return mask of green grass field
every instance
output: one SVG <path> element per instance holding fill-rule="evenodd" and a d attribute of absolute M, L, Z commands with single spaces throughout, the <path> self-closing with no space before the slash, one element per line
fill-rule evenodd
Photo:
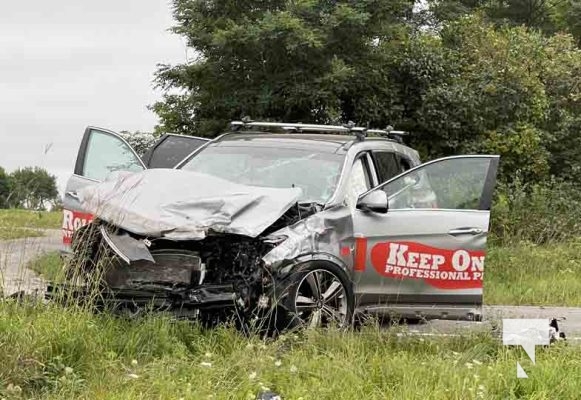
<path fill-rule="evenodd" d="M 581 244 L 581 240 L 572 242 L 538 246 L 529 244 L 521 244 L 508 247 L 499 247 L 491 246 L 486 259 L 484 282 L 484 304 L 530 305 L 581 306 Z"/>
<path fill-rule="evenodd" d="M 581 351 L 564 343 L 537 351 L 537 363 L 533 366 L 522 351 L 502 346 L 499 340 L 485 334 L 455 338 L 397 337 L 397 328 L 385 331 L 371 326 L 355 332 L 315 331 L 288 335 L 275 341 L 263 341 L 257 337 L 243 337 L 232 329 L 224 328 L 205 331 L 187 322 L 173 322 L 161 316 L 129 321 L 105 315 L 94 315 L 83 311 L 43 305 L 20 305 L 7 301 L 0 305 L 0 399 L 253 399 L 260 390 L 267 388 L 277 392 L 287 399 L 555 399 L 577 399 L 581 386 L 577 379 L 566 379 L 581 375 Z M 521 362 L 530 379 L 516 379 L 516 360 Z"/>
<path fill-rule="evenodd" d="M 0 209 L 0 240 L 15 239 L 25 237 L 36 237 L 43 236 L 42 229 L 57 229 L 61 227 L 62 221 L 62 212 L 56 212 L 34 211 L 15 209 Z"/>
<path fill-rule="evenodd" d="M 168 317 L 158 314 L 135 320 L 126 320 L 106 314 L 94 314 L 74 307 L 62 308 L 52 304 L 17 304 L 11 300 L 0 301 L 0 399 L 254 399 L 257 393 L 268 388 L 282 395 L 284 399 L 569 399 L 579 398 L 581 382 L 572 378 L 581 375 L 581 352 L 575 344 L 560 343 L 549 348 L 537 348 L 537 363 L 533 365 L 522 350 L 503 346 L 500 339 L 489 333 L 469 334 L 458 337 L 416 337 L 398 335 L 400 328 L 381 329 L 373 325 L 354 331 L 311 331 L 286 335 L 276 340 L 265 341 L 257 337 L 244 337 L 232 328 L 205 330 L 192 323 L 171 321 Z M 581 271 L 581 241 L 541 246 L 522 244 L 505 247 L 491 246 L 486 262 L 484 298 L 486 304 L 532 304 L 580 306 L 581 283 L 577 279 Z M 28 266 L 48 279 L 59 279 L 62 263 L 58 253 L 47 253 L 31 261 Z M 10 211 L 1 218 L 33 229 L 53 227 L 61 216 L 35 217 L 42 221 Z M 516 361 L 524 367 L 530 379 L 516 379 Z"/>

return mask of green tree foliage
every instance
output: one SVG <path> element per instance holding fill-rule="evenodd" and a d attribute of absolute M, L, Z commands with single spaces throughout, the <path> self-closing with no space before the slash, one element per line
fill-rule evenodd
<path fill-rule="evenodd" d="M 10 183 L 9 176 L 1 166 L 0 169 L 0 208 L 7 208 L 10 194 Z"/>
<path fill-rule="evenodd" d="M 397 44 L 406 40 L 409 29 L 404 21 L 411 13 L 413 1 L 407 0 L 324 1 L 306 0 L 290 1 L 280 0 L 235 2 L 222 0 L 205 1 L 174 0 L 174 16 L 178 24 L 173 30 L 187 39 L 188 45 L 197 51 L 197 60 L 188 64 L 161 67 L 157 74 L 157 83 L 164 89 L 174 89 L 153 107 L 161 119 L 160 131 L 213 136 L 226 127 L 227 122 L 245 115 L 255 118 L 275 118 L 280 120 L 325 123 L 341 120 L 353 120 L 359 122 L 385 122 L 392 96 L 389 77 L 390 54 L 397 52 Z"/>
<path fill-rule="evenodd" d="M 11 187 L 12 188 L 10 200 L 10 206 L 40 210 L 45 209 L 47 202 L 52 202 L 57 199 L 58 193 L 55 176 L 49 174 L 45 169 L 38 167 L 27 167 L 16 170 L 10 175 Z"/>
<path fill-rule="evenodd" d="M 581 40 L 581 0 L 429 0 L 430 8 L 436 21 L 443 23 L 454 21 L 462 17 L 478 11 L 483 13 L 489 21 L 497 25 L 508 25 L 517 26 L 524 25 L 531 28 L 540 30 L 546 34 L 553 34 L 560 31 L 572 34 L 577 40 Z"/>
<path fill-rule="evenodd" d="M 168 91 L 163 100 L 153 106 L 161 121 L 159 130 L 210 136 L 220 133 L 229 121 L 247 114 L 253 118 L 321 123 L 354 121 L 359 124 L 380 127 L 390 125 L 412 132 L 412 144 L 427 158 L 463 153 L 498 153 L 503 157 L 501 180 L 510 181 L 517 172 L 523 180 L 540 180 L 552 174 L 577 179 L 576 166 L 581 164 L 581 139 L 578 133 L 581 126 L 580 90 L 581 55 L 573 38 L 566 34 L 547 35 L 527 27 L 492 23 L 489 16 L 480 13 L 459 17 L 442 25 L 439 30 L 417 29 L 411 1 L 390 2 L 369 0 L 328 2 L 323 0 L 241 2 L 174 0 L 174 14 L 178 23 L 173 31 L 185 37 L 198 54 L 198 59 L 188 64 L 160 67 L 156 82 Z M 485 2 L 461 2 L 465 12 L 484 7 Z"/>

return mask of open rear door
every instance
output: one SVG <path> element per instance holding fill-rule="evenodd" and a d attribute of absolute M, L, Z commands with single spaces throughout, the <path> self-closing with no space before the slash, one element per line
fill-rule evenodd
<path fill-rule="evenodd" d="M 147 168 L 172 168 L 189 155 L 210 140 L 210 139 L 193 136 L 170 134 L 164 134 L 142 157 L 143 161 Z"/>
<path fill-rule="evenodd" d="M 74 231 L 92 221 L 92 215 L 82 211 L 77 193 L 84 186 L 102 181 L 109 173 L 116 171 L 126 171 L 137 172 L 146 169 L 145 164 L 127 142 L 120 136 L 114 132 L 102 128 L 88 127 L 85 131 L 77 157 L 74 173 L 68 181 L 63 200 L 63 242 L 66 251 L 70 246 Z"/>

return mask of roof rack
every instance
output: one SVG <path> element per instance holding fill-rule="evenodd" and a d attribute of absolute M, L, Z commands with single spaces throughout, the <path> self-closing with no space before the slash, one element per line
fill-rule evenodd
<path fill-rule="evenodd" d="M 343 125 L 324 125 L 296 123 L 287 123 L 260 121 L 251 121 L 248 117 L 240 121 L 231 121 L 230 126 L 232 131 L 237 132 L 249 128 L 277 128 L 286 131 L 292 131 L 293 133 L 314 132 L 321 132 L 352 135 L 355 135 L 358 140 L 363 141 L 368 135 L 381 136 L 403 143 L 403 137 L 407 135 L 407 132 L 394 130 L 390 125 L 385 129 L 371 129 L 363 127 L 357 127 L 353 122 Z"/>

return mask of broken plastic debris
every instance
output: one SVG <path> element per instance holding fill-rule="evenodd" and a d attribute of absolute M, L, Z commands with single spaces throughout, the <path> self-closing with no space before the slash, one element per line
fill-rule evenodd
<path fill-rule="evenodd" d="M 257 395 L 256 400 L 282 400 L 282 397 L 279 395 L 271 391 L 264 391 L 266 392 L 262 392 Z"/>

